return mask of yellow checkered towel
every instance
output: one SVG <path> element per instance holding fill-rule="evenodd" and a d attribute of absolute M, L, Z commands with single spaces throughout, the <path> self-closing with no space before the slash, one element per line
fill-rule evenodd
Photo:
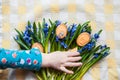
<path fill-rule="evenodd" d="M 83 78 L 83 80 L 120 80 L 120 76 L 119 78 L 120 72 L 120 26 L 120 0 L 0 0 L 0 44 L 1 42 L 0 47 L 2 47 L 10 49 L 18 49 L 18 46 L 14 40 L 13 41 L 13 36 L 17 35 L 16 34 L 14 28 L 16 28 L 20 30 L 24 30 L 26 24 L 28 20 L 33 21 L 41 21 L 43 18 L 55 20 L 58 19 L 62 21 L 66 21 L 70 23 L 82 23 L 88 20 L 89 20 L 92 22 L 90 23 L 94 31 L 99 31 L 97 30 L 102 29 L 104 30 L 101 36 L 99 43 L 107 43 L 111 48 L 111 54 L 105 59 L 94 66 L 87 72 Z"/>

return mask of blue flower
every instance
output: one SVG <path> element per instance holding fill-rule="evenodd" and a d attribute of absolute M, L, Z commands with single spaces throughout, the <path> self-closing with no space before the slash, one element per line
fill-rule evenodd
<path fill-rule="evenodd" d="M 94 38 L 97 39 L 99 38 L 99 34 L 95 33 L 97 34 L 94 34 Z"/>
<path fill-rule="evenodd" d="M 32 26 L 31 25 L 27 25 L 29 26 L 26 26 L 26 31 L 29 30 L 31 30 Z"/>
<path fill-rule="evenodd" d="M 58 20 L 54 23 L 56 23 L 56 26 L 60 25 L 61 23 L 62 22 Z"/>
<path fill-rule="evenodd" d="M 76 52 L 82 53 L 82 49 L 81 49 Z"/>
<path fill-rule="evenodd" d="M 64 44 L 64 48 L 67 48 L 68 47 L 67 44 Z"/>
<path fill-rule="evenodd" d="M 29 45 L 31 45 L 31 42 L 32 38 L 31 37 L 32 31 L 29 32 L 30 29 L 31 31 L 32 26 L 27 26 L 26 29 L 23 34 L 23 38 L 25 42 Z"/>
<path fill-rule="evenodd" d="M 68 32 L 72 31 L 71 30 L 70 26 L 69 28 L 68 26 Z"/>
<path fill-rule="evenodd" d="M 83 47 L 81 47 L 83 48 L 77 51 L 80 53 L 85 50 L 86 50 L 90 51 L 94 46 L 95 44 L 96 43 L 92 41 L 90 42 Z"/>
<path fill-rule="evenodd" d="M 43 30 L 45 34 L 46 37 L 48 34 L 48 27 L 47 26 L 49 25 L 46 25 L 43 29 Z"/>
<path fill-rule="evenodd" d="M 108 52 L 104 52 L 103 57 L 106 57 L 109 53 Z"/>
<path fill-rule="evenodd" d="M 30 36 L 30 35 L 25 34 L 23 37 L 24 40 L 27 44 L 32 45 L 30 44 L 32 39 Z"/>
<path fill-rule="evenodd" d="M 15 38 L 15 40 L 18 40 L 18 34 Z"/>
<path fill-rule="evenodd" d="M 59 40 L 59 39 L 56 35 L 56 42 L 60 41 Z"/>
<path fill-rule="evenodd" d="M 87 45 L 83 47 L 82 50 L 83 51 L 87 49 L 89 47 Z"/>
<path fill-rule="evenodd" d="M 100 47 L 100 49 L 104 49 L 108 46 L 106 45 L 104 45 Z"/>
<path fill-rule="evenodd" d="M 82 49 L 83 51 L 87 49 L 88 50 L 90 51 L 93 47 L 95 44 L 96 43 L 92 41 L 90 42 L 83 47 Z"/>
<path fill-rule="evenodd" d="M 27 44 L 32 45 L 30 44 L 31 42 L 31 37 L 27 36 L 23 37 L 23 38 Z"/>
<path fill-rule="evenodd" d="M 48 27 L 48 24 L 46 23 L 45 22 L 44 27 Z"/>
<path fill-rule="evenodd" d="M 71 33 L 74 33 L 75 32 L 77 28 L 77 24 L 73 24 L 72 26 Z"/>
<path fill-rule="evenodd" d="M 91 50 L 95 44 L 95 42 L 90 42 L 88 45 L 88 50 Z"/>
<path fill-rule="evenodd" d="M 81 32 L 85 32 L 86 30 L 86 28 L 83 28 Z"/>
<path fill-rule="evenodd" d="M 70 38 L 72 38 L 74 34 L 74 32 L 75 32 L 77 28 L 77 24 L 73 24 L 71 30 L 70 34 Z"/>
<path fill-rule="evenodd" d="M 97 58 L 99 56 L 96 52 L 94 55 L 94 58 Z"/>
<path fill-rule="evenodd" d="M 63 46 L 65 48 L 69 47 L 67 45 L 67 43 L 66 45 L 63 41 L 60 43 L 62 47 Z"/>

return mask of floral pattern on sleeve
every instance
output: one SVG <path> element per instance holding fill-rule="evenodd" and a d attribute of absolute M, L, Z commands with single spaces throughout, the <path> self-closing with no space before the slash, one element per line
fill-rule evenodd
<path fill-rule="evenodd" d="M 0 48 L 0 68 L 5 68 L 3 67 L 10 68 L 19 68 L 33 70 L 37 70 L 37 72 L 40 68 L 42 63 L 42 58 L 41 53 L 37 48 L 33 48 L 30 50 L 19 50 L 21 51 L 17 50 L 7 50 L 2 48 L 1 50 Z"/>

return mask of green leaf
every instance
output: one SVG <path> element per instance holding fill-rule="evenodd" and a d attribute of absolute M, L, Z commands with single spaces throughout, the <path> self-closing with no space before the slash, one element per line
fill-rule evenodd
<path fill-rule="evenodd" d="M 15 30 L 18 34 L 20 37 L 21 38 L 23 38 L 23 36 L 15 27 Z"/>
<path fill-rule="evenodd" d="M 89 27 L 86 27 L 86 32 L 90 32 L 91 34 L 92 28 L 91 30 L 91 26 L 87 26 Z"/>
<path fill-rule="evenodd" d="M 82 56 L 82 62 L 85 61 L 86 61 L 91 58 L 94 54 L 95 53 L 100 49 L 101 45 L 100 45 L 96 47 L 94 45 L 94 49 L 93 47 L 91 51 L 89 51 L 89 53 Z"/>
<path fill-rule="evenodd" d="M 87 25 L 91 22 L 89 21 L 85 22 L 82 26 L 85 26 L 83 27 L 87 26 L 89 26 Z"/>
<path fill-rule="evenodd" d="M 14 40 L 21 46 L 25 48 L 23 49 L 29 50 L 30 48 L 25 45 L 20 39 L 16 40 L 14 37 Z"/>
<path fill-rule="evenodd" d="M 40 37 L 40 41 L 43 45 L 44 47 L 45 41 L 44 43 L 45 39 L 45 35 L 43 31 L 43 27 L 41 25 L 39 21 L 38 25 L 39 29 L 38 33 L 39 35 L 38 36 Z"/>
<path fill-rule="evenodd" d="M 52 24 L 50 29 L 49 30 L 48 34 L 45 40 L 45 48 L 46 54 L 48 52 L 47 48 L 48 50 L 48 42 L 51 34 L 55 27 L 55 23 L 53 24 Z"/>
<path fill-rule="evenodd" d="M 46 26 L 45 25 L 45 18 L 43 18 L 42 27 Z"/>
<path fill-rule="evenodd" d="M 98 35 L 100 35 L 102 31 L 102 28 L 98 33 Z"/>
<path fill-rule="evenodd" d="M 37 30 L 36 23 L 34 21 L 33 26 L 34 35 L 37 35 Z"/>
<path fill-rule="evenodd" d="M 70 41 L 68 45 L 68 48 L 70 46 L 73 40 L 77 38 L 78 35 L 77 34 L 81 28 L 81 25 L 79 24 L 74 34 L 74 35 Z"/>
<path fill-rule="evenodd" d="M 40 33 L 41 35 L 41 25 L 39 21 L 38 24 L 38 28 L 39 26 L 38 35 L 39 39 L 41 40 L 42 39 Z M 40 42 L 41 42 L 42 41 L 40 41 Z"/>
<path fill-rule="evenodd" d="M 31 26 L 31 24 L 29 20 L 28 22 L 28 26 Z"/>
<path fill-rule="evenodd" d="M 23 44 L 25 44 L 28 48 L 29 46 L 25 41 L 23 38 L 24 33 L 22 32 L 20 33 L 16 28 L 15 30 L 18 34 L 19 40 L 21 40 Z"/>
<path fill-rule="evenodd" d="M 53 25 L 53 22 L 49 19 L 50 24 Z"/>

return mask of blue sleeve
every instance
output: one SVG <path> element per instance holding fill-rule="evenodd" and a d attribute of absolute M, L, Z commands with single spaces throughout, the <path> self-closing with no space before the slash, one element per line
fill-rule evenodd
<path fill-rule="evenodd" d="M 33 48 L 30 50 L 8 50 L 1 48 L 0 49 L 0 67 L 1 69 L 10 68 L 19 68 L 31 70 L 37 70 L 37 72 L 40 68 L 42 63 L 42 57 L 41 53 L 37 48 Z"/>

